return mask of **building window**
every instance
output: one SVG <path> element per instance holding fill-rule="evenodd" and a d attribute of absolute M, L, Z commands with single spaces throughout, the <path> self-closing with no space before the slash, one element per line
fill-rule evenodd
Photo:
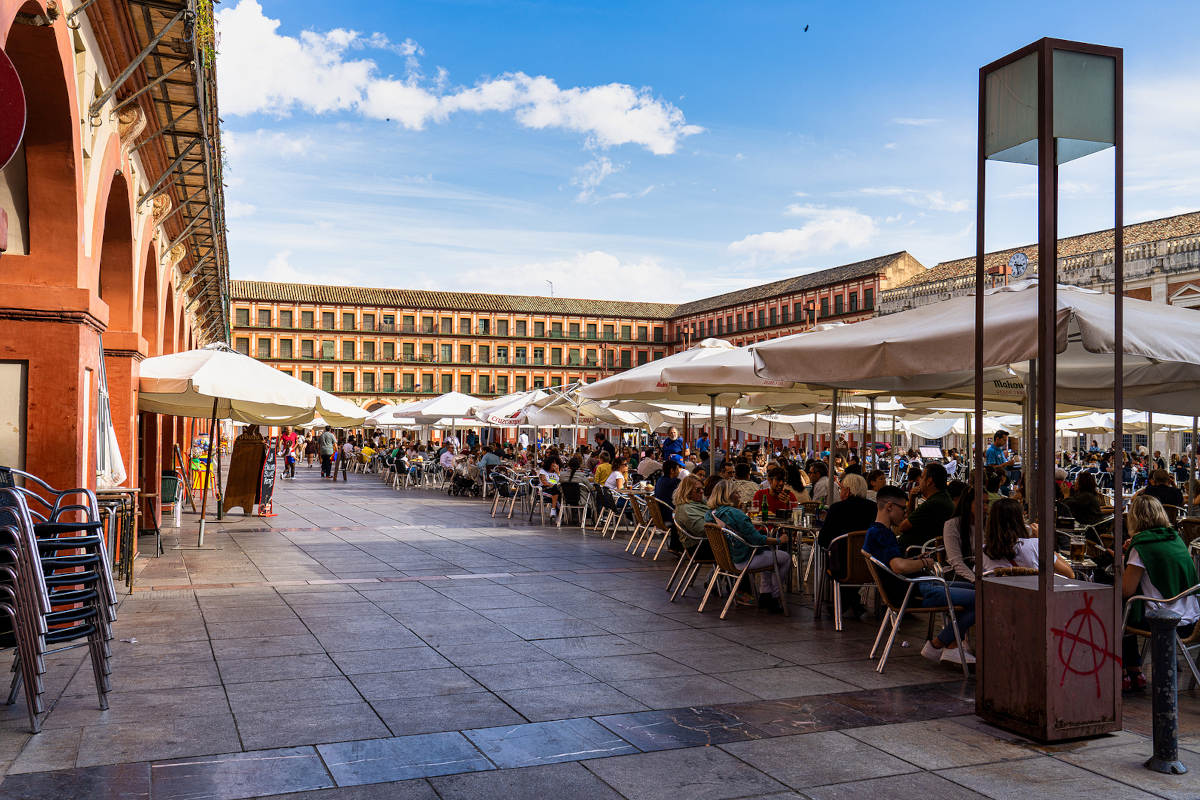
<path fill-rule="evenodd" d="M 326 330 L 330 330 L 334 329 L 335 316 L 333 312 L 322 312 L 322 328 Z"/>
<path fill-rule="evenodd" d="M 433 317 L 422 317 L 422 332 L 427 333 L 431 333 L 435 332 L 435 321 Z"/>
<path fill-rule="evenodd" d="M 283 328 L 293 328 L 293 312 L 290 310 L 282 310 L 279 312 L 280 318 L 279 326 Z"/>
<path fill-rule="evenodd" d="M 508 376 L 504 375 L 501 375 L 496 377 L 496 393 L 504 395 L 508 393 Z"/>
<path fill-rule="evenodd" d="M 653 356 L 653 360 L 657 360 L 661 359 L 665 357 L 665 351 L 654 351 Z"/>
<path fill-rule="evenodd" d="M 310 359 L 314 357 L 314 344 L 313 340 L 301 340 L 301 357 L 304 358 Z"/>
<path fill-rule="evenodd" d="M 459 331 L 460 335 L 470 335 L 471 331 L 471 322 L 470 318 L 465 317 L 459 319 Z"/>
<path fill-rule="evenodd" d="M 390 332 L 394 331 L 395 323 L 395 315 L 383 315 L 382 319 L 383 321 L 383 330 Z"/>
<path fill-rule="evenodd" d="M 517 392 L 526 391 L 527 387 L 527 376 L 521 375 L 517 375 L 514 379 L 514 390 Z"/>
<path fill-rule="evenodd" d="M 362 377 L 362 392 L 375 392 L 375 373 L 364 373 Z"/>
<path fill-rule="evenodd" d="M 440 351 L 439 362 L 448 364 L 453 362 L 453 346 L 449 344 L 442 344 L 440 347 Z"/>
<path fill-rule="evenodd" d="M 322 389 L 325 391 L 330 392 L 334 391 L 334 373 L 330 372 L 322 372 Z"/>
<path fill-rule="evenodd" d="M 724 335 L 724 318 L 718 318 L 717 323 L 717 335 Z"/>
<path fill-rule="evenodd" d="M 414 389 L 414 374 L 402 374 L 402 390 L 405 392 L 412 392 Z"/>
<path fill-rule="evenodd" d="M 311 370 L 301 370 L 301 380 L 309 385 L 313 385 L 314 381 L 314 372 Z"/>
<path fill-rule="evenodd" d="M 834 297 L 834 312 L 836 316 L 844 313 L 844 295 L 839 294 Z"/>
<path fill-rule="evenodd" d="M 313 329 L 315 324 L 314 319 L 314 312 L 310 311 L 301 311 L 301 327 L 305 329 Z"/>
<path fill-rule="evenodd" d="M 459 391 L 464 394 L 470 394 L 472 391 L 472 376 L 468 374 L 460 375 L 460 382 L 459 380 L 460 387 Z"/>
<path fill-rule="evenodd" d="M 411 361 L 415 359 L 414 348 L 414 342 L 404 342 L 402 345 L 402 358 L 406 361 Z"/>
<path fill-rule="evenodd" d="M 281 339 L 279 343 L 279 357 L 285 359 L 289 359 L 293 358 L 293 347 L 294 343 L 292 339 Z"/>
<path fill-rule="evenodd" d="M 422 343 L 421 348 L 421 360 L 430 363 L 434 361 L 434 345 L 431 343 Z M 452 357 L 447 355 L 445 361 L 449 362 L 452 361 Z"/>
<path fill-rule="evenodd" d="M 585 362 L 587 366 L 595 366 L 597 363 L 597 350 L 593 348 L 588 348 L 585 352 Z"/>
<path fill-rule="evenodd" d="M 527 356 L 527 348 L 523 347 L 516 347 L 514 350 L 515 355 L 514 360 L 514 364 L 518 365 L 522 365 L 526 364 Z"/>
<path fill-rule="evenodd" d="M 615 329 L 614 325 L 608 324 L 603 325 L 603 338 L 606 340 L 613 340 L 615 337 Z"/>
<path fill-rule="evenodd" d="M 533 353 L 533 365 L 544 365 L 544 348 L 534 348 Z"/>
<path fill-rule="evenodd" d="M 527 334 L 527 322 L 524 320 L 517 320 L 515 323 L 515 335 L 519 337 L 525 337 Z"/>
<path fill-rule="evenodd" d="M 573 366 L 577 366 L 581 365 L 581 355 L 580 350 L 576 348 L 573 348 L 568 351 L 568 363 Z"/>
<path fill-rule="evenodd" d="M 740 331 L 744 330 L 743 314 L 739 313 L 736 316 L 736 330 L 740 332 Z"/>
<path fill-rule="evenodd" d="M 664 330 L 662 326 L 655 326 L 653 329 L 653 340 L 657 343 L 663 342 Z"/>
<path fill-rule="evenodd" d="M 257 313 L 257 327 L 271 327 L 271 313 L 270 309 L 259 309 Z"/>
<path fill-rule="evenodd" d="M 415 332 L 415 316 L 407 315 L 402 316 L 402 332 Z"/>
<path fill-rule="evenodd" d="M 628 325 L 621 325 L 621 335 L 622 339 L 627 341 L 631 340 L 632 336 L 632 326 Z"/>
<path fill-rule="evenodd" d="M 250 310 L 247 308 L 237 308 L 235 311 L 235 325 L 241 327 L 249 327 L 249 316 Z"/>
<path fill-rule="evenodd" d="M 849 292 L 849 311 L 854 312 L 858 310 L 858 292 Z"/>
<path fill-rule="evenodd" d="M 551 376 L 550 381 L 550 385 L 553 387 L 560 387 L 562 384 L 562 380 L 561 376 Z"/>
<path fill-rule="evenodd" d="M 496 364 L 506 365 L 508 362 L 509 348 L 506 346 L 498 346 L 496 349 Z"/>
<path fill-rule="evenodd" d="M 580 323 L 570 323 L 568 328 L 569 336 L 576 339 L 580 336 Z"/>
<path fill-rule="evenodd" d="M 354 313 L 342 313 L 342 330 L 346 330 L 350 331 L 355 330 L 355 317 Z"/>
<path fill-rule="evenodd" d="M 874 303 L 874 288 L 865 288 L 863 295 L 863 306 L 865 310 L 872 310 Z"/>
<path fill-rule="evenodd" d="M 342 359 L 347 361 L 355 359 L 355 341 L 343 341 L 342 346 Z"/>
<path fill-rule="evenodd" d="M 538 389 L 544 388 L 545 384 L 544 377 L 540 376 L 535 376 L 533 379 L 533 388 Z"/>
<path fill-rule="evenodd" d="M 537 338 L 544 338 L 545 334 L 545 323 L 541 321 L 534 321 L 534 336 Z"/>
<path fill-rule="evenodd" d="M 421 381 L 421 392 L 432 394 L 434 385 L 433 383 L 434 377 L 432 373 L 422 374 Z"/>
<path fill-rule="evenodd" d="M 382 346 L 383 352 L 383 358 L 386 360 L 395 360 L 395 342 L 384 342 Z"/>
<path fill-rule="evenodd" d="M 453 391 L 453 375 L 450 373 L 446 373 L 441 376 L 441 392 L 445 394 Z"/>
<path fill-rule="evenodd" d="M 342 392 L 352 392 L 356 390 L 354 388 L 355 384 L 355 377 L 353 372 L 344 372 L 342 376 Z"/>
<path fill-rule="evenodd" d="M 453 318 L 449 317 L 442 317 L 440 321 L 440 330 L 443 335 L 453 335 Z"/>
<path fill-rule="evenodd" d="M 490 378 L 488 375 L 484 374 L 479 376 L 478 387 L 478 392 L 481 394 L 487 394 L 491 393 Z"/>
<path fill-rule="evenodd" d="M 477 328 L 477 333 L 480 335 L 490 335 L 490 320 L 485 318 L 478 319 Z"/>
<path fill-rule="evenodd" d="M 363 342 L 362 351 L 362 359 L 368 361 L 375 361 L 375 342 L 371 341 L 367 341 Z"/>
<path fill-rule="evenodd" d="M 563 332 L 563 327 L 561 322 L 556 322 L 551 324 L 551 337 L 556 338 L 562 338 Z"/>
<path fill-rule="evenodd" d="M 777 316 L 777 308 L 772 306 L 769 310 L 769 325 L 773 326 L 778 323 Z"/>
<path fill-rule="evenodd" d="M 829 316 L 829 297 L 822 297 L 820 300 L 820 311 L 819 318 L 825 318 Z"/>
<path fill-rule="evenodd" d="M 765 309 L 759 309 L 757 312 L 757 319 L 758 323 L 757 327 L 761 328 L 766 326 L 766 313 Z"/>
<path fill-rule="evenodd" d="M 496 332 L 498 336 L 508 336 L 509 332 L 509 321 L 506 319 L 501 319 L 497 321 Z"/>
<path fill-rule="evenodd" d="M 787 324 L 789 321 L 789 312 L 790 306 L 787 304 L 783 304 L 780 308 L 780 315 L 782 324 Z"/>
<path fill-rule="evenodd" d="M 637 332 L 639 341 L 646 341 L 648 337 L 648 326 L 638 326 Z"/>
<path fill-rule="evenodd" d="M 390 393 L 395 391 L 395 373 L 384 373 L 382 376 L 382 391 Z"/>
<path fill-rule="evenodd" d="M 593 323 L 586 325 L 586 337 L 589 339 L 595 339 L 597 336 L 597 325 Z"/>
<path fill-rule="evenodd" d="M 622 350 L 620 356 L 621 361 L 620 361 L 622 369 L 627 369 L 631 367 L 632 354 L 630 350 Z"/>
<path fill-rule="evenodd" d="M 557 366 L 562 365 L 562 348 L 556 347 L 551 348 L 551 364 Z"/>
<path fill-rule="evenodd" d="M 330 340 L 322 341 L 322 359 L 335 359 L 335 343 Z"/>
<path fill-rule="evenodd" d="M 640 349 L 637 353 L 637 364 L 640 366 L 646 364 L 648 360 L 648 352 Z"/>
<path fill-rule="evenodd" d="M 477 362 L 481 364 L 488 364 L 490 356 L 490 346 L 481 345 L 477 347 Z"/>
<path fill-rule="evenodd" d="M 373 314 L 364 313 L 362 317 L 362 326 L 364 330 L 370 331 L 375 329 L 375 315 Z"/>
<path fill-rule="evenodd" d="M 235 349 L 237 352 L 248 356 L 250 352 L 250 341 L 248 337 L 237 337 L 235 341 Z"/>
<path fill-rule="evenodd" d="M 471 345 L 460 345 L 459 350 L 459 361 L 465 364 L 469 364 L 472 359 L 472 350 Z"/>

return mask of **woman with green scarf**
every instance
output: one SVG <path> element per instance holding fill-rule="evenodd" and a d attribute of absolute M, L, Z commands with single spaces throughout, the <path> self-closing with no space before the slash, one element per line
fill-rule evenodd
<path fill-rule="evenodd" d="M 1163 506 L 1156 498 L 1148 495 L 1137 495 L 1132 498 L 1127 516 L 1130 538 L 1127 542 L 1128 553 L 1123 578 L 1123 596 L 1127 598 L 1137 595 L 1158 599 L 1175 597 L 1198 583 L 1197 570 L 1179 533 L 1172 528 Z M 1141 668 L 1141 658 L 1136 635 L 1125 635 L 1123 641 L 1123 662 L 1127 672 L 1122 685 L 1125 691 L 1145 689 L 1146 680 Z M 1185 638 L 1190 635 L 1200 616 L 1200 599 L 1194 595 L 1170 603 L 1160 604 L 1180 615 L 1179 634 Z M 1144 601 L 1137 601 L 1128 617 L 1130 626 L 1144 629 Z"/>

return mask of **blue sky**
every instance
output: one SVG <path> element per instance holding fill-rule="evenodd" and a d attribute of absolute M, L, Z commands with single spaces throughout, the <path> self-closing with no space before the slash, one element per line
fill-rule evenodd
<path fill-rule="evenodd" d="M 978 66 L 1047 34 L 1125 47 L 1127 100 L 1126 219 L 1132 222 L 1200 208 L 1200 58 L 1193 41 L 1200 5 L 1158 2 L 1148 14 L 1113 3 L 1011 3 L 1001 8 L 976 4 L 812 4 L 773 2 L 386 2 L 370 5 L 290 0 L 224 0 L 219 9 L 219 95 L 229 167 L 227 192 L 233 277 L 335 284 L 539 294 L 581 296 L 676 302 L 905 249 L 927 265 L 973 253 L 975 116 Z M 1111 225 L 1112 155 L 1099 154 L 1062 168 L 1060 230 L 1065 236 Z M 989 249 L 1034 241 L 1033 168 L 999 164 L 989 167 Z"/>

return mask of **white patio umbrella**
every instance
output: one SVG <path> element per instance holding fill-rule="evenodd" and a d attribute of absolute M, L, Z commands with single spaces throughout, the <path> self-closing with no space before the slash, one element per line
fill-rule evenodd
<path fill-rule="evenodd" d="M 217 420 L 228 419 L 243 423 L 276 426 L 298 425 L 320 417 L 335 427 L 358 426 L 367 416 L 367 411 L 219 343 L 202 348 L 146 359 L 140 366 L 138 410 L 176 416 L 211 419 L 208 458 L 211 463 Z M 208 491 L 204 488 L 197 546 L 203 543 Z"/>
<path fill-rule="evenodd" d="M 937 397 L 942 394 L 961 397 L 973 395 L 975 299 L 970 295 L 834 329 L 790 336 L 749 346 L 756 359 L 756 373 L 771 379 L 804 381 L 825 386 Z M 1123 302 L 1125 335 L 1123 384 L 1127 406 L 1143 410 L 1193 415 L 1200 411 L 1200 352 L 1194 344 L 1200 340 L 1200 316 L 1188 309 L 1125 298 Z M 1062 403 L 1099 408 L 1111 406 L 1114 296 L 1072 286 L 1059 286 L 1057 301 L 1058 354 L 1057 397 Z M 1029 281 L 988 290 L 984 335 L 985 395 L 997 399 L 1019 399 L 1029 360 L 1037 356 L 1037 318 L 1036 285 Z"/>

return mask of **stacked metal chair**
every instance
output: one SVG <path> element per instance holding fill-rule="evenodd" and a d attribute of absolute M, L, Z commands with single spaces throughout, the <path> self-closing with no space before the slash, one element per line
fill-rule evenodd
<path fill-rule="evenodd" d="M 86 489 L 58 491 L 34 476 L 0 466 L 0 496 L 0 614 L 7 616 L 13 627 L 0 633 L 0 643 L 16 647 L 11 690 L 7 702 L 12 705 L 23 687 L 32 733 L 40 732 L 45 656 L 78 647 L 88 647 L 100 708 L 108 708 L 110 645 L 117 600 L 95 496 Z M 14 486 L 16 475 L 24 477 L 24 486 Z M 82 502 L 68 502 L 77 495 Z"/>

